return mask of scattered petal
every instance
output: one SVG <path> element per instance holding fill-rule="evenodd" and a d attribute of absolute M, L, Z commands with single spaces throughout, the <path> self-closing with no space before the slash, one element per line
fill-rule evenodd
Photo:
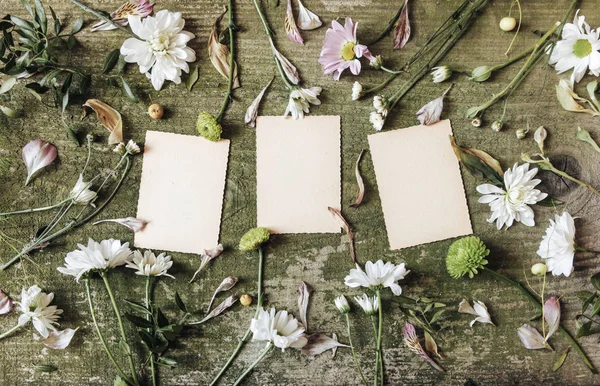
<path fill-rule="evenodd" d="M 298 293 L 298 300 L 299 314 L 299 318 L 304 327 L 305 330 L 308 330 L 307 316 L 307 312 L 309 301 L 310 296 L 309 289 L 308 285 L 303 281 L 299 284 Z"/>
<path fill-rule="evenodd" d="M 356 199 L 354 203 L 349 206 L 356 208 L 361 204 L 364 198 L 365 191 L 365 187 L 363 179 L 360 173 L 359 166 L 360 162 L 365 150 L 363 149 L 360 154 L 355 164 L 355 176 L 357 181 L 358 189 Z"/>
<path fill-rule="evenodd" d="M 331 349 L 336 349 L 339 347 L 351 347 L 344 344 L 339 343 L 336 339 L 331 338 L 324 334 L 320 333 L 316 333 L 311 335 L 307 336 L 308 341 L 306 345 L 302 348 L 302 353 L 309 356 L 313 357 Z"/>
<path fill-rule="evenodd" d="M 287 4 L 285 20 L 285 30 L 288 37 L 292 42 L 303 45 L 303 40 L 297 27 L 293 14 L 291 0 L 287 0 Z"/>
<path fill-rule="evenodd" d="M 114 222 L 122 225 L 127 227 L 133 231 L 134 233 L 142 230 L 146 226 L 147 222 L 133 217 L 125 217 L 127 218 L 115 219 L 108 219 L 95 222 L 93 225 L 95 225 L 106 222 Z"/>
<path fill-rule="evenodd" d="M 409 39 L 411 34 L 411 29 L 409 17 L 408 0 L 405 0 L 404 4 L 401 11 L 400 15 L 396 23 L 394 31 L 394 49 L 401 49 L 405 46 Z"/>
<path fill-rule="evenodd" d="M 13 307 L 13 301 L 7 294 L 0 290 L 0 315 L 4 315 L 9 313 L 12 311 Z"/>
<path fill-rule="evenodd" d="M 429 102 L 420 109 L 417 113 L 417 119 L 424 125 L 430 125 L 439 122 L 440 120 L 443 109 L 443 102 L 444 98 L 449 91 L 451 87 L 451 85 L 441 96 Z"/>
<path fill-rule="evenodd" d="M 555 295 L 546 301 L 543 308 L 545 322 L 548 324 L 548 329 L 545 340 L 547 342 L 550 337 L 557 331 L 560 325 L 560 319 L 561 315 L 560 304 L 559 300 Z"/>
<path fill-rule="evenodd" d="M 32 176 L 39 170 L 47 166 L 53 162 L 57 155 L 57 150 L 55 146 L 47 142 L 40 140 L 33 140 L 23 147 L 22 152 L 22 157 L 27 169 L 26 185 L 28 184 Z"/>
<path fill-rule="evenodd" d="M 334 358 L 337 352 L 338 346 L 336 346 L 332 348 L 332 358 Z M 336 333 L 333 333 L 331 338 L 337 342 L 338 342 L 338 338 Z"/>
<path fill-rule="evenodd" d="M 534 328 L 527 324 L 525 324 L 518 329 L 518 336 L 525 348 L 532 350 L 548 348 L 546 344 L 542 335 Z"/>
<path fill-rule="evenodd" d="M 113 22 L 122 26 L 128 26 L 128 16 L 131 15 L 143 18 L 153 13 L 153 4 L 146 0 L 130 0 L 123 4 L 116 10 L 110 14 L 110 18 Z M 91 26 L 91 32 L 112 30 L 117 28 L 111 23 L 103 20 Z"/>
<path fill-rule="evenodd" d="M 575 112 L 586 113 L 593 116 L 598 116 L 598 113 L 590 109 L 585 108 L 579 103 L 575 100 L 582 101 L 588 101 L 583 98 L 579 97 L 572 89 L 568 82 L 561 78 L 559 85 L 555 85 L 557 98 L 559 102 L 564 109 L 568 111 Z"/>
<path fill-rule="evenodd" d="M 218 244 L 217 246 L 209 250 L 205 250 L 204 252 L 201 256 L 201 261 L 200 265 L 198 269 L 194 274 L 192 278 L 189 283 L 193 282 L 198 274 L 199 274 L 210 261 L 217 257 L 222 253 L 224 249 L 222 244 Z"/>
<path fill-rule="evenodd" d="M 277 59 L 282 67 L 285 74 L 288 79 L 292 84 L 297 85 L 300 79 L 297 68 L 284 56 L 280 53 L 277 49 L 273 48 L 274 53 Z"/>
<path fill-rule="evenodd" d="M 354 237 L 349 225 L 339 210 L 331 207 L 328 207 L 329 212 L 333 214 L 339 221 L 346 232 L 348 236 L 350 244 L 350 255 L 352 259 L 353 263 L 358 264 L 357 261 L 354 246 Z"/>
<path fill-rule="evenodd" d="M 477 322 L 483 323 L 494 324 L 491 320 L 488 310 L 484 303 L 480 301 L 474 301 L 474 305 L 472 308 L 466 299 L 463 299 L 459 305 L 458 313 L 465 313 L 477 316 L 474 320 L 470 322 L 470 328 Z"/>
<path fill-rule="evenodd" d="M 230 69 L 229 58 L 230 51 L 228 46 L 219 42 L 219 38 L 217 30 L 218 25 L 227 10 L 224 10 L 222 14 L 216 19 L 211 31 L 208 42 L 208 51 L 210 60 L 215 68 L 224 78 L 229 79 L 229 73 Z M 236 88 L 240 86 L 237 70 L 237 65 L 234 61 L 233 88 Z"/>
<path fill-rule="evenodd" d="M 194 325 L 201 324 L 221 314 L 238 301 L 238 296 L 232 295 L 224 300 L 224 301 L 212 310 L 205 318 L 198 322 L 189 323 L 189 325 Z"/>
<path fill-rule="evenodd" d="M 425 351 L 419 342 L 419 340 L 416 334 L 416 330 L 413 324 L 407 322 L 402 330 L 403 334 L 403 338 L 404 342 L 411 351 L 416 354 L 428 363 L 437 370 L 442 372 L 445 370 L 439 366 Z"/>
<path fill-rule="evenodd" d="M 301 0 L 298 0 L 298 6 L 299 10 L 298 19 L 298 27 L 303 30 L 312 30 L 321 27 L 322 23 L 318 15 L 315 14 L 309 10 L 302 4 Z"/>
<path fill-rule="evenodd" d="M 442 355 L 438 352 L 438 346 L 433 337 L 429 332 L 425 330 L 424 332 L 425 338 L 425 350 L 441 359 L 443 359 Z"/>
<path fill-rule="evenodd" d="M 78 328 L 74 329 L 67 329 L 60 331 L 51 331 L 48 337 L 43 340 L 43 344 L 48 347 L 61 350 L 65 349 L 70 343 L 74 335 Z"/>
<path fill-rule="evenodd" d="M 95 111 L 100 122 L 110 133 L 108 140 L 108 144 L 111 145 L 117 144 L 124 141 L 123 140 L 122 118 L 120 113 L 105 103 L 97 99 L 89 99 L 82 105 L 84 106 L 82 119 L 87 116 L 87 107 Z"/>
<path fill-rule="evenodd" d="M 258 110 L 263 97 L 265 92 L 272 82 L 273 77 L 269 82 L 262 90 L 257 96 L 248 108 L 246 112 L 244 120 L 247 125 L 251 127 L 255 127 L 255 122 L 258 114 Z"/>
<path fill-rule="evenodd" d="M 534 134 L 534 139 L 538 146 L 542 154 L 544 154 L 544 149 L 545 141 L 547 137 L 547 130 L 543 127 L 545 126 L 541 126 L 537 128 Z"/>
<path fill-rule="evenodd" d="M 214 292 L 210 302 L 208 306 L 207 311 L 211 309 L 213 303 L 215 298 L 218 293 L 227 291 L 234 287 L 236 284 L 238 280 L 236 277 L 230 276 L 226 278 L 225 278 L 217 288 Z"/>

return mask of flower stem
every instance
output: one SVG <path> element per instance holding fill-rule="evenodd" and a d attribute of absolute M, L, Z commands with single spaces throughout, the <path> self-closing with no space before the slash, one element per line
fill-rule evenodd
<path fill-rule="evenodd" d="M 376 38 L 367 44 L 367 46 L 371 46 L 371 45 L 375 44 L 384 38 L 394 27 L 400 15 L 402 10 L 405 3 L 403 1 L 403 6 L 401 6 L 393 17 L 389 22 L 387 26 L 381 34 Z"/>
<path fill-rule="evenodd" d="M 234 58 L 235 51 L 234 30 L 235 26 L 233 20 L 233 0 L 229 0 L 228 5 L 228 21 L 229 43 L 229 65 L 228 88 L 220 110 L 216 118 L 217 123 L 221 123 L 226 110 L 228 105 L 231 100 L 234 80 L 234 73 L 236 69 L 236 66 Z"/>
<path fill-rule="evenodd" d="M 258 358 L 245 370 L 235 382 L 232 386 L 236 386 L 240 384 L 240 383 L 253 369 L 270 351 L 273 347 L 273 343 L 271 342 L 270 341 L 260 354 Z"/>
<path fill-rule="evenodd" d="M 349 314 L 345 313 L 346 320 L 347 326 L 348 338 L 354 362 L 358 372 L 359 373 L 364 384 L 365 386 L 369 385 L 362 371 L 361 367 L 357 358 L 351 335 L 351 328 Z"/>
<path fill-rule="evenodd" d="M 572 176 L 565 172 L 560 170 L 555 167 L 550 163 L 549 165 L 550 167 L 550 171 L 573 182 L 577 183 L 577 184 L 586 188 L 595 194 L 600 196 L 600 192 L 589 184 L 582 181 Z"/>
<path fill-rule="evenodd" d="M 383 386 L 384 382 L 383 354 L 381 346 L 382 338 L 382 330 L 383 318 L 382 305 L 380 293 L 380 289 L 377 289 L 376 293 L 378 304 L 378 318 L 377 351 L 377 355 L 379 359 L 380 383 Z"/>
<path fill-rule="evenodd" d="M 495 66 L 491 67 L 490 72 L 496 71 L 504 68 L 520 60 L 528 55 L 530 55 L 535 48 L 536 46 L 534 45 L 523 51 L 517 55 L 503 63 L 499 64 Z"/>
<path fill-rule="evenodd" d="M 72 3 L 80 8 L 86 12 L 104 21 L 109 23 L 115 27 L 128 33 L 133 36 L 137 38 L 137 36 L 130 30 L 126 28 L 115 22 L 111 19 L 105 15 L 93 9 L 88 7 L 80 2 L 76 0 L 71 0 Z"/>
<path fill-rule="evenodd" d="M 105 339 L 103 335 L 97 322 L 95 311 L 90 291 L 90 279 L 88 276 L 85 280 L 86 290 L 87 297 L 90 309 L 90 313 L 97 333 L 102 345 L 110 360 L 113 364 L 121 377 L 129 384 L 132 384 L 130 377 L 125 374 L 117 362 L 108 347 Z"/>
<path fill-rule="evenodd" d="M 146 282 L 145 301 L 147 309 L 153 314 L 151 295 L 152 287 L 152 282 L 153 276 L 146 276 Z M 150 350 L 150 359 L 151 371 L 152 385 L 157 386 L 158 382 L 157 381 L 157 375 L 154 360 L 156 355 Z M 147 315 L 147 320 L 151 322 L 151 315 Z"/>
<path fill-rule="evenodd" d="M 10 335 L 14 332 L 21 328 L 22 326 L 18 324 L 16 325 L 7 331 L 1 334 L 0 335 L 0 340 Z"/>
<path fill-rule="evenodd" d="M 509 285 L 518 290 L 533 304 L 541 311 L 543 311 L 543 305 L 528 291 L 519 283 L 495 271 L 485 267 L 483 267 L 483 271 L 491 275 L 495 278 Z M 594 365 L 590 361 L 585 353 L 579 344 L 561 324 L 559 328 L 560 330 L 570 343 L 575 350 L 582 358 L 584 362 L 593 374 L 597 374 L 598 372 Z"/>
<path fill-rule="evenodd" d="M 0 217 L 5 217 L 18 214 L 24 214 L 38 212 L 54 209 L 60 206 L 66 202 L 70 200 L 70 198 L 66 199 L 53 205 L 48 206 L 29 209 L 20 210 L 11 212 L 1 213 L 0 212 Z"/>
<path fill-rule="evenodd" d="M 257 318 L 262 307 L 263 303 L 263 290 L 262 286 L 263 280 L 263 262 L 264 258 L 263 254 L 262 247 L 257 248 L 258 256 L 258 268 L 257 291 L 257 303 L 254 318 Z M 214 386 L 222 376 L 232 363 L 239 353 L 245 344 L 249 337 L 251 332 L 249 327 L 246 332 L 231 355 L 228 360 L 225 364 L 220 371 L 211 382 L 209 386 Z"/>
<path fill-rule="evenodd" d="M 100 272 L 100 276 L 102 277 L 104 283 L 117 319 L 121 335 L 121 338 L 125 344 L 127 341 L 124 327 L 120 313 L 120 311 L 113 293 L 107 277 L 106 272 Z M 138 384 L 137 380 L 135 367 L 132 355 L 128 352 L 128 358 L 132 377 L 136 385 Z"/>

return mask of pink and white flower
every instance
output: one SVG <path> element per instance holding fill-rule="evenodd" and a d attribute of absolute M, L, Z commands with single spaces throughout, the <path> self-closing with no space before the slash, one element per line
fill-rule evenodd
<path fill-rule="evenodd" d="M 128 26 L 128 15 L 137 16 L 143 18 L 153 13 L 153 4 L 146 0 L 129 0 L 112 13 L 110 15 L 111 20 L 115 23 L 122 26 Z M 91 31 L 100 31 L 113 30 L 118 28 L 111 23 L 102 20 L 92 26 Z"/>

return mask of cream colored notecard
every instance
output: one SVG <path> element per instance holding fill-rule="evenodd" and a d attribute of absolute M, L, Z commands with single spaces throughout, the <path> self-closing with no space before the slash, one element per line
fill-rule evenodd
<path fill-rule="evenodd" d="M 257 118 L 256 124 L 257 160 L 257 224 L 268 229 L 274 233 L 335 233 L 341 231 L 340 225 L 328 210 L 329 206 L 339 209 L 341 204 L 341 191 L 340 116 L 308 116 L 298 120 L 276 116 L 263 116 Z"/>
<path fill-rule="evenodd" d="M 452 131 L 449 119 L 429 126 L 417 126 L 369 135 L 368 139 L 385 220 L 390 248 L 394 250 L 473 233 L 462 180 L 458 162 L 454 154 L 449 139 Z"/>
<path fill-rule="evenodd" d="M 144 230 L 135 234 L 135 247 L 200 254 L 206 249 L 213 248 L 218 244 L 223 198 L 230 140 L 212 142 L 201 137 L 151 131 L 147 131 L 143 157 L 143 163 L 137 217 L 148 222 Z"/>

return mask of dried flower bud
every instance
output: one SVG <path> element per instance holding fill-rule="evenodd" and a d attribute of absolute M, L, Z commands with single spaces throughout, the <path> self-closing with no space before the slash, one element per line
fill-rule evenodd
<path fill-rule="evenodd" d="M 244 294 L 240 296 L 240 304 L 245 307 L 246 307 L 252 304 L 253 299 L 250 295 L 246 294 Z"/>
<path fill-rule="evenodd" d="M 250 251 L 258 249 L 261 245 L 268 241 L 270 236 L 270 232 L 265 228 L 261 227 L 257 227 L 250 230 L 243 235 L 240 241 L 239 246 L 240 251 Z"/>
<path fill-rule="evenodd" d="M 472 71 L 470 79 L 477 82 L 481 82 L 485 81 L 489 79 L 492 73 L 492 67 L 488 66 L 479 66 Z"/>
<path fill-rule="evenodd" d="M 515 18 L 511 17 L 505 17 L 503 18 L 502 18 L 499 24 L 500 29 L 503 31 L 507 32 L 511 31 L 516 27 L 517 23 Z"/>
<path fill-rule="evenodd" d="M 148 113 L 150 117 L 156 120 L 161 119 L 164 114 L 164 110 L 162 106 L 159 104 L 151 104 L 148 109 Z"/>
<path fill-rule="evenodd" d="M 450 67 L 446 65 L 443 66 L 433 67 L 431 74 L 433 79 L 432 79 L 434 83 L 440 83 L 445 81 L 449 79 L 452 74 L 452 71 Z"/>
<path fill-rule="evenodd" d="M 383 66 L 383 58 L 381 55 L 377 55 L 373 57 L 373 58 L 370 62 L 370 66 L 378 70 Z"/>
<path fill-rule="evenodd" d="M 544 154 L 544 144 L 547 137 L 547 133 L 546 129 L 542 126 L 541 126 L 535 131 L 534 135 L 534 139 L 540 149 L 541 153 Z"/>
<path fill-rule="evenodd" d="M 482 123 L 482 122 L 481 118 L 477 117 L 471 121 L 471 125 L 474 127 L 478 128 L 481 127 Z"/>
<path fill-rule="evenodd" d="M 523 139 L 527 136 L 528 130 L 524 129 L 520 129 L 516 130 L 516 136 L 519 140 Z"/>
<path fill-rule="evenodd" d="M 545 275 L 547 271 L 547 267 L 546 264 L 542 263 L 537 263 L 532 266 L 531 269 L 532 274 L 536 276 L 543 276 Z"/>
<path fill-rule="evenodd" d="M 498 132 L 502 131 L 503 127 L 503 122 L 499 120 L 492 122 L 491 128 L 493 131 Z"/>
<path fill-rule="evenodd" d="M 217 142 L 221 139 L 222 127 L 210 113 L 206 112 L 201 112 L 198 117 L 196 125 L 198 131 L 201 136 L 213 142 Z"/>

